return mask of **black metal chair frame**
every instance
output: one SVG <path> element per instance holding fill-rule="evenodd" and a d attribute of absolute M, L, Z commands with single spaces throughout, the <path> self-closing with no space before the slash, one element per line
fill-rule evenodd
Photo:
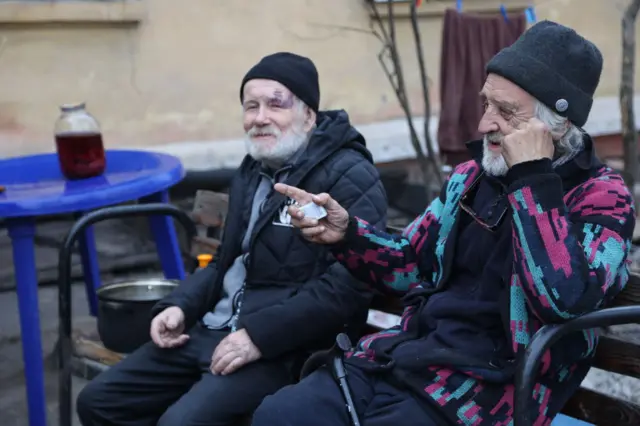
<path fill-rule="evenodd" d="M 569 334 L 588 329 L 605 327 L 625 324 L 640 323 L 640 306 L 627 306 L 621 307 L 608 308 L 589 313 L 561 324 L 545 325 L 534 335 L 525 352 L 524 358 L 518 366 L 515 376 L 515 387 L 514 426 L 531 426 L 535 420 L 531 415 L 530 405 L 533 401 L 532 397 L 537 376 L 544 353 L 554 344 Z"/>
<path fill-rule="evenodd" d="M 187 213 L 172 205 L 161 203 L 140 204 L 117 206 L 102 208 L 86 214 L 76 221 L 67 235 L 59 252 L 58 270 L 59 334 L 58 350 L 59 394 L 59 426 L 71 426 L 72 422 L 72 320 L 71 277 L 71 265 L 73 249 L 80 235 L 88 227 L 98 222 L 110 219 L 141 216 L 170 216 L 176 219 L 184 228 L 187 234 L 187 240 L 190 244 L 197 232 L 196 226 Z"/>

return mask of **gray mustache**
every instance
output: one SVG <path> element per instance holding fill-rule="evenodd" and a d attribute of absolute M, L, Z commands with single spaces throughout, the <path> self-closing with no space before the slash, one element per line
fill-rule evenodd
<path fill-rule="evenodd" d="M 503 138 L 503 135 L 500 133 L 490 133 L 484 135 L 484 139 L 488 142 L 502 142 Z"/>

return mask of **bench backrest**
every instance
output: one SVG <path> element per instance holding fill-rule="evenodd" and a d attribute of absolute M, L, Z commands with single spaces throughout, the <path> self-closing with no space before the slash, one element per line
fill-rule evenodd
<path fill-rule="evenodd" d="M 607 386 L 598 385 L 599 391 L 582 388 L 572 397 L 563 410 L 564 413 L 597 425 L 635 426 L 640 425 L 640 405 L 637 401 L 640 397 L 640 386 L 628 378 L 640 379 L 640 333 L 636 332 L 637 336 L 634 340 L 631 336 L 634 332 L 626 333 L 630 336 L 621 336 L 608 330 L 603 330 L 596 353 L 593 367 L 609 372 L 616 373 L 627 377 L 623 378 L 611 376 L 607 382 Z M 612 306 L 627 306 L 640 304 L 640 275 L 632 273 L 626 287 L 614 300 Z M 611 390 L 604 387 L 616 387 L 616 393 L 620 394 L 620 387 L 629 386 L 638 390 L 632 391 L 626 396 L 633 398 L 636 402 L 627 401 L 618 396 L 607 395 Z M 621 381 L 631 383 L 619 386 Z"/>

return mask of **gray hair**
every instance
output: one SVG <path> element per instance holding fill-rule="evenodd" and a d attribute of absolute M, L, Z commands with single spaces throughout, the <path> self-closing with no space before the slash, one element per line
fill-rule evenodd
<path fill-rule="evenodd" d="M 293 107 L 296 111 L 298 114 L 302 114 L 307 106 L 302 100 L 295 95 L 292 94 L 293 100 Z"/>
<path fill-rule="evenodd" d="M 304 114 L 305 108 L 311 109 L 307 104 L 295 95 L 293 95 L 294 105 L 295 110 L 296 108 L 296 113 L 299 114 L 299 117 L 304 117 Z M 317 126 L 318 125 L 314 122 L 312 126 L 307 134 L 308 137 L 314 132 Z"/>
<path fill-rule="evenodd" d="M 583 131 L 565 118 L 559 115 L 536 99 L 536 104 L 534 108 L 534 115 L 548 127 L 552 136 L 558 154 L 553 163 L 554 167 L 568 162 L 584 148 Z"/>

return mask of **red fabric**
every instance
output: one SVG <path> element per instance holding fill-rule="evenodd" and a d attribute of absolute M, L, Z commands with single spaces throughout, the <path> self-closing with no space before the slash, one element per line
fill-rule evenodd
<path fill-rule="evenodd" d="M 509 15 L 507 22 L 497 10 L 495 16 L 459 13 L 453 9 L 449 9 L 445 12 L 443 29 L 440 78 L 440 95 L 441 107 L 438 132 L 438 144 L 446 163 L 454 166 L 469 159 L 465 145 L 467 141 L 480 138 L 477 127 L 483 112 L 478 94 L 482 87 L 486 78 L 485 65 L 497 52 L 513 43 L 526 30 L 526 20 L 524 14 Z"/>

